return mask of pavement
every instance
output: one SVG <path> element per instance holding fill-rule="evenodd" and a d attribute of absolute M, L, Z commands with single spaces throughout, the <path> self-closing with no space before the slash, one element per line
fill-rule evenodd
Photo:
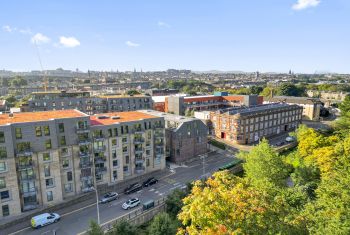
<path fill-rule="evenodd" d="M 179 166 L 171 164 L 167 175 L 160 178 L 158 183 L 150 187 L 144 188 L 141 191 L 128 195 L 121 194 L 119 199 L 106 204 L 100 204 L 100 221 L 103 223 L 121 216 L 133 210 L 124 211 L 120 206 L 127 200 L 134 197 L 138 197 L 141 201 L 141 203 L 148 200 L 156 200 L 167 195 L 173 191 L 174 189 L 184 187 L 187 183 L 207 176 L 218 170 L 218 168 L 232 161 L 234 155 L 228 151 L 220 151 L 211 152 L 203 159 L 198 159 L 187 164 Z M 52 224 L 36 230 L 30 228 L 30 221 L 16 224 L 0 231 L 0 235 L 42 235 L 46 234 L 69 235 L 77 234 L 87 230 L 89 226 L 89 222 L 93 220 L 97 221 L 96 199 L 83 202 L 61 210 L 62 211 L 54 211 L 61 215 L 61 219 L 58 223 Z"/>

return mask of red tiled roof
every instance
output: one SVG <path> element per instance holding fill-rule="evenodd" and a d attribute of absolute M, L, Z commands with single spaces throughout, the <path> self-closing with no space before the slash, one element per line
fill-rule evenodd
<path fill-rule="evenodd" d="M 132 121 L 136 121 L 142 119 L 159 118 L 159 117 L 140 112 L 135 111 L 132 111 L 128 112 L 116 112 L 108 113 L 98 114 L 91 116 L 90 115 L 90 119 L 91 125 L 109 125 L 117 123 L 127 122 Z M 111 117 L 116 117 L 116 116 L 120 117 L 118 119 L 114 119 Z M 100 118 L 97 118 L 102 116 L 107 118 L 98 119 Z"/>
<path fill-rule="evenodd" d="M 52 119 L 72 118 L 77 117 L 83 117 L 87 116 L 87 115 L 77 110 L 58 110 L 56 111 L 51 111 L 35 112 L 31 112 L 13 113 L 12 117 L 11 118 L 9 114 L 1 114 L 0 117 L 0 125 L 15 123 L 31 122 L 42 121 L 46 121 Z"/>

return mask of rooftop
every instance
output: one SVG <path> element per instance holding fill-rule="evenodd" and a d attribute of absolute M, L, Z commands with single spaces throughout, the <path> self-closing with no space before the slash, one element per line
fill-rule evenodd
<path fill-rule="evenodd" d="M 150 114 L 159 117 L 164 117 L 165 120 L 179 122 L 186 122 L 195 120 L 199 120 L 198 119 L 184 116 L 162 112 L 153 110 L 140 110 L 140 112 L 142 112 L 146 114 Z"/>
<path fill-rule="evenodd" d="M 321 102 L 319 98 L 302 97 L 288 96 L 274 96 L 272 97 L 266 98 L 266 101 L 273 102 L 279 102 L 294 103 L 305 104 L 309 104 L 320 103 Z"/>
<path fill-rule="evenodd" d="M 134 121 L 137 121 L 145 119 L 158 118 L 157 116 L 152 115 L 141 112 L 135 111 L 131 111 L 129 112 L 116 112 L 108 113 L 98 114 L 91 116 L 90 117 L 91 124 L 92 126 L 99 125 L 110 125 L 118 123 Z"/>
<path fill-rule="evenodd" d="M 0 117 L 0 125 L 4 125 L 9 124 L 16 123 L 31 122 L 46 121 L 54 119 L 73 118 L 78 117 L 82 117 L 89 116 L 77 110 L 56 110 L 58 111 L 54 111 L 32 112 L 15 113 L 11 114 L 1 114 Z"/>
<path fill-rule="evenodd" d="M 298 107 L 300 106 L 295 105 L 291 105 L 284 103 L 271 103 L 273 104 L 268 104 L 255 106 L 246 108 L 233 108 L 233 109 L 228 111 L 227 114 L 232 115 L 238 114 L 243 115 L 248 114 L 265 111 L 271 111 L 277 109 L 292 107 L 296 106 Z"/>
<path fill-rule="evenodd" d="M 127 98 L 138 97 L 142 98 L 141 97 L 143 98 L 146 97 L 151 98 L 150 96 L 142 95 L 131 95 L 133 96 L 129 95 L 100 95 L 96 97 L 103 98 Z"/>

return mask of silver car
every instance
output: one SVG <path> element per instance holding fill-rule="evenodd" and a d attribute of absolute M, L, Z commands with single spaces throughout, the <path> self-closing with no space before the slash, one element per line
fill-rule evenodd
<path fill-rule="evenodd" d="M 122 207 L 123 209 L 127 210 L 134 207 L 138 206 L 140 204 L 140 200 L 137 198 L 133 198 L 131 199 L 130 199 L 123 204 Z"/>
<path fill-rule="evenodd" d="M 118 199 L 119 196 L 118 193 L 114 192 L 109 192 L 104 195 L 103 196 L 100 200 L 100 203 L 105 203 Z"/>

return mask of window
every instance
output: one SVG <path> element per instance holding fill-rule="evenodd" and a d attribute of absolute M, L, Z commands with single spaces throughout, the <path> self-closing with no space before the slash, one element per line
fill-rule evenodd
<path fill-rule="evenodd" d="M 44 126 L 44 134 L 45 136 L 49 136 L 50 134 L 50 130 L 49 126 Z"/>
<path fill-rule="evenodd" d="M 67 159 L 63 159 L 62 162 L 62 167 L 64 168 L 68 168 L 69 166 L 69 160 Z"/>
<path fill-rule="evenodd" d="M 117 178 L 117 171 L 115 169 L 113 172 L 113 179 L 116 180 Z"/>
<path fill-rule="evenodd" d="M 117 139 L 112 139 L 112 146 L 116 146 L 117 144 Z"/>
<path fill-rule="evenodd" d="M 112 149 L 112 157 L 113 159 L 117 158 L 117 153 L 115 149 Z"/>
<path fill-rule="evenodd" d="M 47 193 L 46 191 L 47 197 L 47 201 L 53 201 L 53 192 L 52 191 L 48 191 Z"/>
<path fill-rule="evenodd" d="M 6 188 L 6 184 L 5 177 L 0 177 L 0 189 Z"/>
<path fill-rule="evenodd" d="M 68 155 L 68 148 L 62 148 L 61 151 L 61 155 L 66 156 L 64 155 Z"/>
<path fill-rule="evenodd" d="M 50 166 L 49 165 L 45 165 L 44 167 L 44 171 L 45 177 L 50 177 L 51 173 L 50 175 Z"/>
<path fill-rule="evenodd" d="M 71 171 L 69 172 L 67 172 L 67 181 L 72 181 L 73 180 L 73 176 Z"/>
<path fill-rule="evenodd" d="M 10 215 L 9 206 L 10 205 L 3 205 L 2 208 L 2 214 L 5 218 L 5 216 L 9 216 Z"/>
<path fill-rule="evenodd" d="M 46 186 L 47 188 L 55 186 L 54 185 L 54 183 L 53 178 L 49 178 L 51 179 L 46 179 L 45 182 L 46 182 Z"/>
<path fill-rule="evenodd" d="M 45 141 L 45 145 L 46 149 L 51 149 L 52 147 L 51 143 L 51 139 Z"/>
<path fill-rule="evenodd" d="M 128 172 L 129 170 L 128 166 L 124 166 L 123 169 L 124 172 Z"/>
<path fill-rule="evenodd" d="M 7 167 L 5 162 L 0 162 L 0 172 L 3 172 L 7 170 Z"/>
<path fill-rule="evenodd" d="M 10 194 L 8 190 L 0 192 L 0 196 L 1 200 L 5 200 L 10 198 Z"/>
<path fill-rule="evenodd" d="M 66 145 L 66 141 L 65 136 L 61 136 L 60 139 L 60 145 L 62 146 Z"/>
<path fill-rule="evenodd" d="M 129 164 L 129 156 L 126 155 L 125 158 L 125 163 L 128 164 Z"/>
<path fill-rule="evenodd" d="M 65 129 L 64 131 L 64 123 L 59 123 L 59 133 L 64 133 Z"/>
<path fill-rule="evenodd" d="M 68 184 L 64 184 L 64 188 L 66 193 L 72 192 L 73 190 L 73 184 L 71 183 L 66 183 Z"/>
<path fill-rule="evenodd" d="M 112 137 L 112 129 L 108 129 L 108 137 Z"/>
<path fill-rule="evenodd" d="M 51 159 L 50 153 L 43 153 L 43 161 L 50 161 Z"/>
<path fill-rule="evenodd" d="M 7 154 L 6 147 L 0 147 L 0 159 L 3 159 L 7 158 Z"/>
<path fill-rule="evenodd" d="M 118 167 L 118 160 L 113 160 L 113 167 Z"/>
<path fill-rule="evenodd" d="M 4 132 L 0 132 L 0 143 L 5 143 L 5 137 Z"/>
<path fill-rule="evenodd" d="M 128 147 L 127 146 L 123 146 L 123 151 L 122 149 L 123 153 L 129 152 L 128 151 Z"/>
<path fill-rule="evenodd" d="M 42 135 L 42 133 L 41 126 L 37 126 L 36 128 L 35 126 L 35 132 L 37 137 L 41 137 Z"/>
<path fill-rule="evenodd" d="M 123 137 L 122 139 L 122 143 L 127 143 L 127 137 Z"/>
<path fill-rule="evenodd" d="M 147 157 L 146 162 L 146 166 L 149 167 L 150 165 L 150 161 Z"/>
<path fill-rule="evenodd" d="M 21 128 L 15 128 L 15 133 L 16 139 L 22 139 L 22 135 Z"/>

